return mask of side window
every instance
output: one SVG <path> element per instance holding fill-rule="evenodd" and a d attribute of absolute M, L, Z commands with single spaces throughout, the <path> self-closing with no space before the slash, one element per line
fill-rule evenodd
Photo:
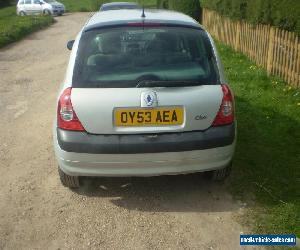
<path fill-rule="evenodd" d="M 40 4 L 40 1 L 38 0 L 33 0 L 33 4 Z"/>
<path fill-rule="evenodd" d="M 24 0 L 20 0 L 19 3 L 19 5 L 23 5 L 24 4 Z"/>
<path fill-rule="evenodd" d="M 25 4 L 31 4 L 31 0 L 25 0 Z"/>

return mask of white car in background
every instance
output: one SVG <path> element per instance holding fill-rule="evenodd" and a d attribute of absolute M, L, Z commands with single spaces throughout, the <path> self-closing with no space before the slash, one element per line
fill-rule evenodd
<path fill-rule="evenodd" d="M 37 15 L 41 14 L 48 15 L 63 15 L 65 12 L 65 6 L 61 3 L 58 2 L 54 0 L 19 0 L 17 6 L 17 14 L 21 16 L 30 15 Z"/>

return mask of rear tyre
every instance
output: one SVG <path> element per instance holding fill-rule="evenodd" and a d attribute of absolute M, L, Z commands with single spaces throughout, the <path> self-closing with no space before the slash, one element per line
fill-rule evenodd
<path fill-rule="evenodd" d="M 60 178 L 61 183 L 66 187 L 74 189 L 75 188 L 79 188 L 80 186 L 79 177 L 77 176 L 70 176 L 66 174 L 58 167 L 58 170 Z"/>
<path fill-rule="evenodd" d="M 27 14 L 23 11 L 20 11 L 19 14 L 21 16 L 25 16 Z"/>
<path fill-rule="evenodd" d="M 224 168 L 213 171 L 208 172 L 207 171 L 206 176 L 213 181 L 220 182 L 225 181 L 229 176 L 231 172 L 232 164 L 231 162 L 229 165 Z"/>

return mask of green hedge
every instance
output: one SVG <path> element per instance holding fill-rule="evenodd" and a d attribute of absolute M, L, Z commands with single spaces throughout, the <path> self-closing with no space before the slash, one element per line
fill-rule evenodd
<path fill-rule="evenodd" d="M 0 0 L 0 8 L 7 6 L 10 4 L 10 0 Z"/>
<path fill-rule="evenodd" d="M 169 1 L 167 0 L 157 0 L 157 8 L 164 9 L 168 9 L 169 7 Z"/>
<path fill-rule="evenodd" d="M 268 24 L 276 26 L 285 29 L 289 31 L 293 31 L 300 35 L 300 0 L 201 0 L 201 3 L 204 8 L 212 9 L 218 11 L 222 15 L 227 16 L 233 19 L 240 20 L 245 20 L 251 23 L 256 24 L 260 23 L 263 24 Z"/>
<path fill-rule="evenodd" d="M 0 10 L 0 48 L 10 43 L 14 42 L 35 31 L 39 30 L 52 24 L 54 20 L 52 16 L 29 16 L 21 17 L 16 15 L 16 11 L 15 6 L 10 7 L 2 8 Z"/>
<path fill-rule="evenodd" d="M 198 0 L 157 0 L 157 7 L 160 8 L 164 8 L 174 10 L 185 13 L 186 14 L 192 17 L 196 20 L 201 20 L 201 13 L 200 1 Z"/>

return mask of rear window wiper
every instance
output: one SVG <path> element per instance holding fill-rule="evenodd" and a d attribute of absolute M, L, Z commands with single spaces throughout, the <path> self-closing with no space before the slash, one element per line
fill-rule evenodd
<path fill-rule="evenodd" d="M 192 86 L 196 86 L 203 85 L 203 83 L 199 81 L 189 80 L 149 80 L 142 80 L 137 82 L 136 88 L 151 87 L 179 87 Z"/>

